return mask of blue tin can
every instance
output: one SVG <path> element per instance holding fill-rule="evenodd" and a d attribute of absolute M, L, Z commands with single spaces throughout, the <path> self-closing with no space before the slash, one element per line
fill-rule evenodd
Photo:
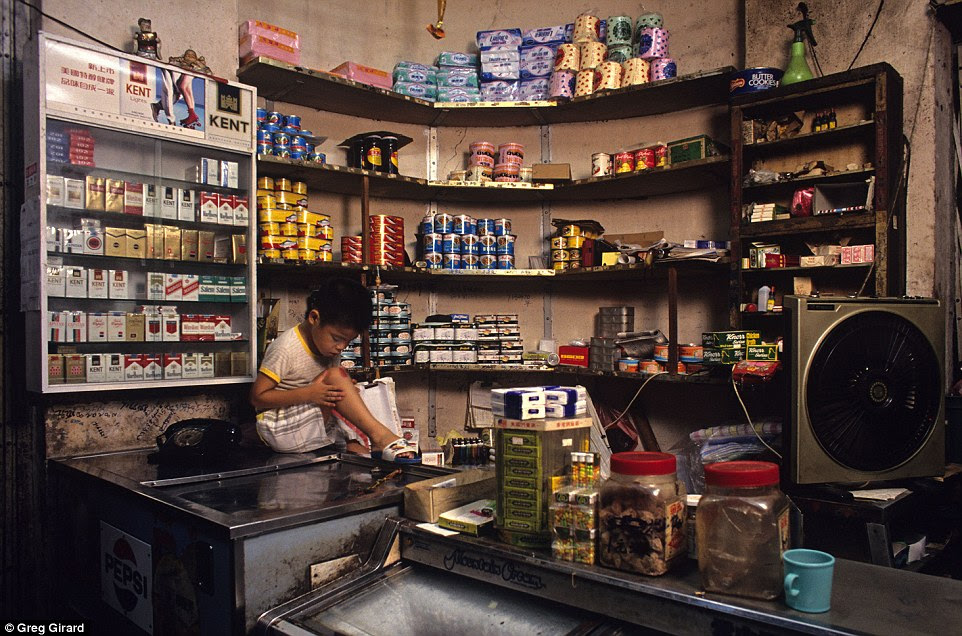
<path fill-rule="evenodd" d="M 496 254 L 501 255 L 514 255 L 514 251 L 515 235 L 501 235 L 497 237 L 496 246 Z"/>
<path fill-rule="evenodd" d="M 269 131 L 263 130 L 257 130 L 257 143 L 264 143 L 273 144 L 273 133 Z"/>
<path fill-rule="evenodd" d="M 442 269 L 443 263 L 443 255 L 439 252 L 435 252 L 433 253 L 429 253 L 425 255 L 425 258 L 427 269 Z"/>
<path fill-rule="evenodd" d="M 477 231 L 476 232 L 478 235 L 493 234 L 495 233 L 495 223 L 494 219 L 482 218 L 477 219 L 476 226 Z"/>
<path fill-rule="evenodd" d="M 257 154 L 263 154 L 268 155 L 272 154 L 273 148 L 273 144 L 267 143 L 257 143 Z"/>
<path fill-rule="evenodd" d="M 451 253 L 460 254 L 461 244 L 460 235 L 453 233 L 445 233 L 442 238 L 442 252 L 446 254 Z"/>
<path fill-rule="evenodd" d="M 297 146 L 302 147 L 306 149 L 307 143 L 304 137 L 300 135 L 293 135 L 291 138 L 291 146 Z"/>
<path fill-rule="evenodd" d="M 273 124 L 279 126 L 283 125 L 284 115 L 277 111 L 267 111 L 265 122 L 269 124 Z"/>
<path fill-rule="evenodd" d="M 498 236 L 510 235 L 512 227 L 510 219 L 504 218 L 494 219 L 494 229 L 493 233 Z"/>
<path fill-rule="evenodd" d="M 464 235 L 477 233 L 477 224 L 474 218 L 468 215 L 455 215 L 453 223 L 453 231 L 458 234 Z"/>
<path fill-rule="evenodd" d="M 443 234 L 452 233 L 453 231 L 453 219 L 452 215 L 444 213 L 439 213 L 434 215 L 434 232 Z"/>
<path fill-rule="evenodd" d="M 422 235 L 434 233 L 434 214 L 426 214 L 422 219 L 419 225 L 419 231 Z"/>
<path fill-rule="evenodd" d="M 290 157 L 290 150 L 289 146 L 279 146 L 275 145 L 272 150 L 272 154 L 277 157 L 288 158 Z"/>
<path fill-rule="evenodd" d="M 256 119 L 258 126 L 262 125 L 265 121 L 267 117 L 267 110 L 263 108 L 256 108 Z"/>
<path fill-rule="evenodd" d="M 289 126 L 282 126 L 281 129 L 282 131 L 287 133 L 292 136 L 297 135 L 300 131 L 296 128 Z"/>
<path fill-rule="evenodd" d="M 479 256 L 475 255 L 468 255 L 462 254 L 461 269 L 470 270 L 480 269 L 479 262 Z"/>
<path fill-rule="evenodd" d="M 301 117 L 297 115 L 284 115 L 284 126 L 293 128 L 300 131 Z"/>
<path fill-rule="evenodd" d="M 290 159 L 294 159 L 301 160 L 305 159 L 307 155 L 303 150 L 292 149 L 290 151 Z"/>
<path fill-rule="evenodd" d="M 510 269 L 515 269 L 514 260 L 514 255 L 498 255 L 498 265 L 497 269 L 505 270 Z"/>
<path fill-rule="evenodd" d="M 279 131 L 280 127 L 276 124 L 268 123 L 270 122 L 265 122 L 259 129 L 267 132 L 272 133 Z"/>
<path fill-rule="evenodd" d="M 319 152 L 311 152 L 309 155 L 309 160 L 312 162 L 322 164 L 326 163 L 326 154 Z"/>
<path fill-rule="evenodd" d="M 442 253 L 443 249 L 443 238 L 441 234 L 437 233 L 427 233 L 422 236 L 422 241 L 423 251 L 425 254 Z"/>
<path fill-rule="evenodd" d="M 457 270 L 461 268 L 461 257 L 460 253 L 455 253 L 449 254 L 445 253 L 447 254 L 443 254 L 443 268 L 448 269 Z"/>
<path fill-rule="evenodd" d="M 462 255 L 480 255 L 480 243 L 476 235 L 463 235 L 461 238 L 461 251 Z"/>
<path fill-rule="evenodd" d="M 273 134 L 273 142 L 275 146 L 279 146 L 290 147 L 290 135 L 285 132 L 277 132 Z"/>

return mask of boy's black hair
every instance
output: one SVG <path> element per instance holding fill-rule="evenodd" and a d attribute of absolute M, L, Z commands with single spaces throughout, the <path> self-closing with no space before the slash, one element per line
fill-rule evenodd
<path fill-rule="evenodd" d="M 332 277 L 323 281 L 308 297 L 305 320 L 312 310 L 318 310 L 320 318 L 319 325 L 330 324 L 347 327 L 361 334 L 368 329 L 372 320 L 372 301 L 369 291 L 359 283 L 348 278 Z"/>

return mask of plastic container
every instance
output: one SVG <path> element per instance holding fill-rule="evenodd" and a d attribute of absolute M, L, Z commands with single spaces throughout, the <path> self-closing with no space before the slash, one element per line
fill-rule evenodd
<path fill-rule="evenodd" d="M 702 587 L 707 591 L 764 599 L 776 599 L 783 591 L 782 553 L 790 546 L 789 501 L 779 489 L 779 469 L 775 463 L 752 461 L 733 461 L 705 465 L 706 490 L 699 502 L 696 512 L 696 540 Z"/>
<path fill-rule="evenodd" d="M 687 523 L 685 486 L 676 479 L 676 459 L 672 454 L 653 452 L 625 452 L 612 454 L 610 468 L 611 474 L 600 489 L 599 524 L 600 533 L 598 550 L 599 562 L 603 565 L 625 571 L 651 575 L 664 574 L 687 555 Z"/>

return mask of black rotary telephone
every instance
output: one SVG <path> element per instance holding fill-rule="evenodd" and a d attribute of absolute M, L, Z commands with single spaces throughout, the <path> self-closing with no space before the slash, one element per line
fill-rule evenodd
<path fill-rule="evenodd" d="M 223 456 L 238 445 L 241 439 L 241 429 L 229 422 L 223 420 L 195 418 L 180 421 L 170 425 L 163 433 L 157 436 L 158 452 L 151 455 L 151 459 L 158 461 L 196 461 Z"/>

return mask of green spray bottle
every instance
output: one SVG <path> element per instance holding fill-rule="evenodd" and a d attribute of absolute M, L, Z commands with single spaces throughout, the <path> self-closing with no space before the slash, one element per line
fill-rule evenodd
<path fill-rule="evenodd" d="M 803 15 L 801 19 L 787 26 L 794 30 L 794 39 L 791 46 L 791 54 L 789 63 L 780 82 L 781 85 L 788 85 L 812 79 L 813 74 L 806 60 L 806 47 L 805 43 L 806 37 L 813 47 L 817 45 L 811 28 L 815 21 L 809 18 L 807 5 L 803 2 L 798 5 L 797 10 Z"/>

